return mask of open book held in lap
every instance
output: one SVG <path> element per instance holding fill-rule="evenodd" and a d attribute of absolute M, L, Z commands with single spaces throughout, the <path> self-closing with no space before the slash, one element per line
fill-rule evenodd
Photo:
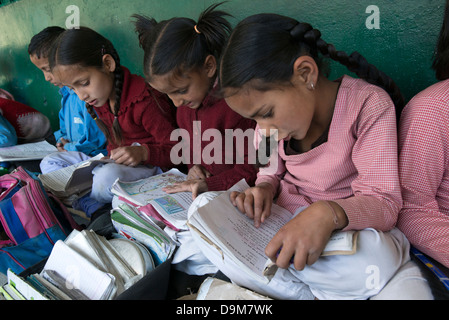
<path fill-rule="evenodd" d="M 100 154 L 90 159 L 58 170 L 56 170 L 45 174 L 41 174 L 38 176 L 45 188 L 57 196 L 62 198 L 66 198 L 72 195 L 77 195 L 81 196 L 91 189 L 93 176 L 92 171 L 97 165 L 105 163 L 112 163 L 115 161 L 108 159 L 104 159 L 104 154 Z"/>
<path fill-rule="evenodd" d="M 232 205 L 229 192 L 225 192 L 197 210 L 189 217 L 188 224 L 192 231 L 197 233 L 207 242 L 218 250 L 222 256 L 223 260 L 231 260 L 238 265 L 249 275 L 267 283 L 277 269 L 271 262 L 265 254 L 265 248 L 280 228 L 288 222 L 293 216 L 290 212 L 275 204 L 272 205 L 272 213 L 259 228 L 254 227 L 254 222 Z M 357 231 L 340 231 L 333 234 L 321 255 L 344 254 L 353 254 L 356 250 Z"/>

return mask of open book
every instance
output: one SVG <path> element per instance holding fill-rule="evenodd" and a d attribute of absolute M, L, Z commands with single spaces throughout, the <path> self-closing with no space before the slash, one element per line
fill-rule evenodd
<path fill-rule="evenodd" d="M 231 260 L 250 276 L 267 283 L 276 269 L 265 254 L 265 248 L 280 228 L 292 218 L 292 214 L 283 208 L 275 204 L 272 205 L 272 213 L 259 228 L 254 227 L 254 222 L 232 205 L 229 192 L 225 192 L 207 204 L 200 208 L 189 217 L 188 224 L 192 231 L 198 233 L 200 237 L 218 250 L 224 260 Z M 356 243 L 357 233 L 350 231 L 346 232 L 337 232 L 333 234 L 322 255 L 341 254 L 353 254 L 356 249 Z M 270 273 L 266 272 L 269 265 Z"/>
<path fill-rule="evenodd" d="M 164 173 L 147 178 L 129 182 L 117 180 L 111 188 L 111 192 L 116 195 L 123 198 L 137 206 L 144 206 L 154 199 L 163 197 L 167 195 L 163 188 L 178 182 L 186 181 L 186 175 L 176 169 L 172 169 Z"/>
<path fill-rule="evenodd" d="M 17 145 L 9 147 L 0 148 L 0 161 L 17 161 L 40 160 L 52 153 L 58 152 L 57 148 L 46 141 L 41 141 L 41 142 L 22 144 Z"/>
<path fill-rule="evenodd" d="M 150 204 L 157 212 L 162 220 L 167 222 L 176 229 L 186 229 L 187 215 L 188 209 L 193 201 L 191 192 L 182 192 L 169 194 L 162 190 L 165 187 L 175 183 L 184 181 L 187 176 L 176 169 L 171 169 L 170 171 L 147 178 L 131 182 L 125 182 L 118 180 L 114 183 L 111 189 L 112 193 L 132 204 L 144 211 L 146 206 Z"/>
<path fill-rule="evenodd" d="M 58 170 L 56 170 L 45 174 L 41 174 L 38 176 L 44 187 L 57 196 L 61 198 L 66 198 L 75 194 L 80 196 L 91 189 L 92 185 L 92 177 L 93 179 L 92 170 L 98 165 L 104 163 L 110 163 L 115 161 L 108 159 L 101 159 L 105 156 L 102 153 L 90 159 Z"/>

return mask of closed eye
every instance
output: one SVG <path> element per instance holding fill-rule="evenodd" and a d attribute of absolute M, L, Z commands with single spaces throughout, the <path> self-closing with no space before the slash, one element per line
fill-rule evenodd
<path fill-rule="evenodd" d="M 180 94 L 183 95 L 181 94 L 186 94 L 188 92 L 188 88 L 183 88 L 185 89 L 180 89 L 175 93 Z"/>
<path fill-rule="evenodd" d="M 271 118 L 273 115 L 273 111 L 271 108 L 269 111 L 262 115 L 263 120 L 264 119 Z"/>

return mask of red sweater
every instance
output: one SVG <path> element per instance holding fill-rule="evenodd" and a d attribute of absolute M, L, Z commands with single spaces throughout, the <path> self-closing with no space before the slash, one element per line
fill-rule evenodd
<path fill-rule="evenodd" d="M 124 140 L 121 146 L 129 146 L 135 142 L 147 147 L 149 154 L 146 164 L 163 167 L 172 167 L 173 165 L 170 159 L 170 151 L 175 142 L 170 142 L 170 136 L 172 132 L 176 127 L 175 116 L 175 112 L 169 103 L 167 97 L 149 86 L 141 76 L 131 74 L 127 68 L 123 67 L 124 73 L 124 81 L 118 118 Z M 114 119 L 114 115 L 110 110 L 109 102 L 101 107 L 95 109 L 99 117 L 111 130 Z M 108 152 L 119 147 L 114 141 L 109 140 L 107 148 Z"/>
<path fill-rule="evenodd" d="M 240 128 L 244 132 L 248 129 L 254 129 L 256 124 L 253 120 L 244 118 L 229 108 L 224 99 L 218 99 L 210 93 L 203 101 L 202 105 L 198 109 L 194 109 L 184 106 L 177 107 L 177 122 L 179 128 L 187 130 L 190 138 L 190 159 L 186 159 L 189 170 L 195 164 L 200 164 L 213 175 L 206 180 L 209 191 L 215 191 L 226 190 L 243 178 L 245 178 L 248 184 L 252 186 L 256 178 L 257 172 L 253 164 L 248 164 L 248 140 L 251 147 L 253 142 L 252 137 L 245 139 L 244 154 L 237 157 L 236 138 L 233 139 L 233 149 L 232 156 L 226 162 L 226 156 L 230 156 L 230 153 L 226 154 L 225 147 L 225 129 L 236 129 Z M 204 132 L 209 129 L 216 129 L 207 131 L 217 135 L 219 131 L 221 141 L 214 141 L 215 135 L 208 137 L 203 136 Z M 216 158 L 214 151 L 218 150 L 221 146 L 221 159 Z M 244 164 L 236 164 L 238 159 L 244 158 Z M 210 159 L 217 161 L 208 164 Z M 201 150 L 195 146 L 200 145 Z M 201 144 L 197 143 L 201 138 Z"/>

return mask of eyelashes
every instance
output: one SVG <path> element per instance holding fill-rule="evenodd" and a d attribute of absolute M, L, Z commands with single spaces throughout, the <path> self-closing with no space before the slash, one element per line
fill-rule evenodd
<path fill-rule="evenodd" d="M 188 88 L 183 88 L 185 89 L 180 89 L 175 93 L 182 95 L 187 93 L 188 92 Z"/>
<path fill-rule="evenodd" d="M 262 119 L 264 119 L 271 118 L 273 115 L 273 111 L 271 108 L 268 112 L 263 115 L 262 114 Z"/>

